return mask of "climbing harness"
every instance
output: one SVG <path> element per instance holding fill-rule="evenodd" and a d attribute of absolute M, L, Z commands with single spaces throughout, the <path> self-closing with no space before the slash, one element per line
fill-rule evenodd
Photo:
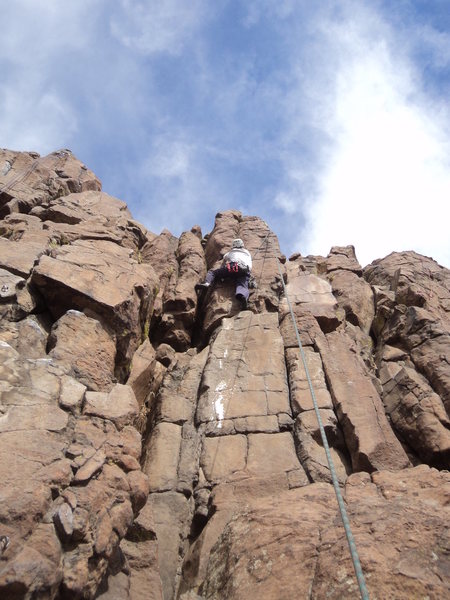
<path fill-rule="evenodd" d="M 227 276 L 234 277 L 249 275 L 248 286 L 249 289 L 258 289 L 258 283 L 256 279 L 250 272 L 248 266 L 242 264 L 242 263 L 234 261 L 229 261 L 225 266 L 227 272 Z M 269 230 L 262 242 L 256 251 L 253 256 L 253 260 L 258 254 L 266 243 L 266 239 L 267 240 L 271 232 Z M 206 289 L 211 286 L 204 287 L 204 284 L 197 284 L 196 288 L 199 292 L 202 288 Z M 265 260 L 265 256 L 264 254 L 263 266 L 260 274 L 258 279 L 260 280 L 264 269 Z M 220 279 L 223 282 L 227 278 L 223 275 Z M 266 246 L 266 252 L 267 250 L 267 244 Z"/>
<path fill-rule="evenodd" d="M 271 232 L 270 230 L 269 230 L 265 237 L 263 241 L 253 256 L 253 261 L 258 254 L 261 250 L 263 246 L 266 242 Z M 267 251 L 267 244 L 266 246 L 266 250 L 265 254 Z"/>
<path fill-rule="evenodd" d="M 233 276 L 246 275 L 250 272 L 247 266 L 243 266 L 237 262 L 227 262 L 225 266 L 228 272 L 228 274 Z"/>
<path fill-rule="evenodd" d="M 326 455 L 339 508 L 341 517 L 348 543 L 353 564 L 362 600 L 369 600 L 369 597 L 355 542 L 351 530 L 349 521 L 345 507 L 333 461 L 326 436 L 311 379 L 307 365 L 306 359 L 292 307 L 287 292 L 280 265 L 280 261 L 278 261 L 278 268 L 285 296 L 287 301 L 297 340 L 311 395 L 316 416 L 318 421 L 322 442 Z"/>

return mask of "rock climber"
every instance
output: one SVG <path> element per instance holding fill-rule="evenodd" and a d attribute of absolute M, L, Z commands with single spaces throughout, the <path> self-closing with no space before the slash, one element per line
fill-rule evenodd
<path fill-rule="evenodd" d="M 207 274 L 204 282 L 196 285 L 195 289 L 199 292 L 208 288 L 218 278 L 234 278 L 236 287 L 235 294 L 243 309 L 247 308 L 249 293 L 249 283 L 252 266 L 252 258 L 250 253 L 244 246 L 244 242 L 240 239 L 233 239 L 231 250 L 224 255 L 221 266 L 216 269 L 209 270 Z"/>

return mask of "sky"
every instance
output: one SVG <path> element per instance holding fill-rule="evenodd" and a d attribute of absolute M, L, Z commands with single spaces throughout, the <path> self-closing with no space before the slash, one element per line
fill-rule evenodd
<path fill-rule="evenodd" d="M 332 246 L 353 244 L 363 266 L 394 251 L 415 250 L 450 268 L 450 0 L 112 0 L 0 0 L 2 31 L 0 38 L 0 147 L 43 154 L 67 147 L 101 179 L 104 191 L 127 202 L 133 216 L 155 234 L 166 228 L 177 236 L 199 223 L 204 234 L 212 229 L 216 213 L 230 208 L 261 217 L 278 236 L 283 253 L 327 255 Z"/>

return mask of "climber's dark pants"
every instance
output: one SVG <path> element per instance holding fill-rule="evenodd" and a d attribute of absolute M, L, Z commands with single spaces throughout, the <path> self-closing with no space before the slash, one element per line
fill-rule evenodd
<path fill-rule="evenodd" d="M 217 278 L 235 279 L 236 288 L 235 293 L 236 295 L 241 294 L 247 301 L 249 296 L 249 286 L 250 274 L 249 272 L 243 273 L 241 271 L 237 274 L 229 272 L 226 266 L 219 267 L 221 268 L 208 271 L 205 280 L 208 284 L 213 284 Z"/>

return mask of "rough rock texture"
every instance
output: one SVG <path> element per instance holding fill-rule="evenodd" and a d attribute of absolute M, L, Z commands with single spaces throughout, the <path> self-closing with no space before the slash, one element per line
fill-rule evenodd
<path fill-rule="evenodd" d="M 71 374 L 90 389 L 99 391 L 111 389 L 114 377 L 116 350 L 115 340 L 98 320 L 88 317 L 84 313 L 74 310 L 69 310 L 55 323 L 49 336 L 47 348 L 49 356 L 53 358 L 55 362 L 67 365 Z"/>
<path fill-rule="evenodd" d="M 0 598 L 136 600 L 264 598 L 355 598 L 358 592 L 308 380 L 310 380 L 351 524 L 371 598 L 444 598 L 450 594 L 449 532 L 450 462 L 450 271 L 415 252 L 394 253 L 362 269 L 352 246 L 331 248 L 328 257 L 294 255 L 286 262 L 275 235 L 263 220 L 231 210 L 217 214 L 213 231 L 204 237 L 197 225 L 177 238 L 168 231 L 151 233 L 133 219 L 124 202 L 102 192 L 99 180 L 67 150 L 41 158 L 37 154 L 0 151 L 0 536 L 9 536 L 0 546 Z M 230 281 L 218 282 L 199 303 L 193 286 L 217 265 L 235 237 L 241 237 L 253 255 L 253 279 L 248 310 L 239 310 Z M 280 277 L 284 278 L 303 348 L 301 353 Z"/>
<path fill-rule="evenodd" d="M 343 528 L 336 512 L 336 503 L 331 485 L 316 483 L 309 486 L 291 490 L 276 488 L 260 489 L 257 498 L 246 485 L 220 486 L 214 492 L 215 513 L 197 541 L 197 554 L 191 553 L 185 571 L 186 584 L 195 584 L 196 593 L 202 598 L 230 598 L 243 599 L 254 597 L 267 599 L 284 598 L 355 598 L 359 596 Z M 448 472 L 439 473 L 423 466 L 395 473 L 383 471 L 375 474 L 360 473 L 350 476 L 346 485 L 347 505 L 369 591 L 372 598 L 442 598 L 447 596 L 450 584 L 448 546 L 450 540 L 448 527 L 442 527 L 442 513 L 447 514 L 450 480 Z M 193 597 L 186 593 L 181 598 Z"/>
<path fill-rule="evenodd" d="M 141 452 L 140 435 L 129 424 L 118 429 L 109 413 L 91 418 L 88 408 L 83 408 L 86 387 L 68 376 L 50 358 L 24 359 L 7 342 L 0 342 L 1 364 L 1 409 L 0 438 L 2 491 L 0 498 L 0 519 L 3 535 L 8 535 L 11 542 L 3 556 L 0 571 L 0 588 L 3 597 L 56 597 L 59 591 L 67 597 L 93 597 L 107 569 L 109 559 L 133 521 L 133 509 L 142 506 L 136 481 L 130 480 L 132 469 L 139 469 L 139 457 Z M 145 475 L 138 470 L 145 496 L 148 491 Z M 116 410 L 124 401 L 121 395 L 116 396 Z M 123 386 L 131 394 L 131 388 Z"/>

